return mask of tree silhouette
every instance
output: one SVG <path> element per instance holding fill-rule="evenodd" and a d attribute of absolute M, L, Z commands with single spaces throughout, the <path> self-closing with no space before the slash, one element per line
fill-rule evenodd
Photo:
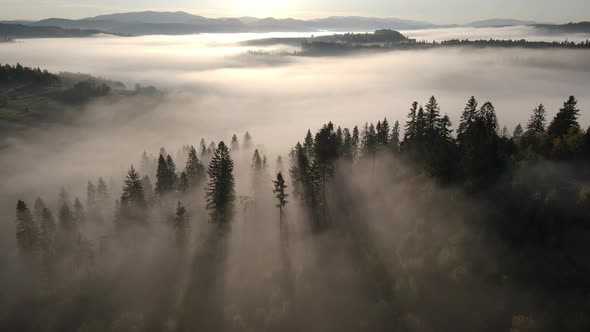
<path fill-rule="evenodd" d="M 123 229 L 128 226 L 144 224 L 147 224 L 146 203 L 142 181 L 140 176 L 132 165 L 129 170 L 125 180 L 116 218 L 116 224 L 119 229 Z"/>
<path fill-rule="evenodd" d="M 523 134 L 524 132 L 523 128 L 519 122 L 515 128 L 513 132 L 513 138 L 516 139 L 520 138 Z"/>
<path fill-rule="evenodd" d="M 206 192 L 206 205 L 212 222 L 222 227 L 231 221 L 233 215 L 235 196 L 235 185 L 233 173 L 234 164 L 232 160 L 228 149 L 224 142 L 220 142 L 215 152 L 208 168 L 209 182 Z"/>
<path fill-rule="evenodd" d="M 544 133 L 546 124 L 546 113 L 544 105 L 540 104 L 539 106 L 534 109 L 528 122 L 526 128 L 528 133 Z"/>
<path fill-rule="evenodd" d="M 80 198 L 76 197 L 74 202 L 74 206 L 73 214 L 74 222 L 78 224 L 79 225 L 84 225 L 86 222 L 86 213 L 83 205 L 79 199 Z"/>
<path fill-rule="evenodd" d="M 253 145 L 252 138 L 248 131 L 247 131 L 244 136 L 243 141 L 243 148 L 247 150 L 251 149 Z"/>
<path fill-rule="evenodd" d="M 565 137 L 572 128 L 580 128 L 577 119 L 579 116 L 579 111 L 577 108 L 577 101 L 574 96 L 570 96 L 563 106 L 556 115 L 552 121 L 548 128 L 548 134 L 553 138 L 558 138 L 564 141 Z"/>
<path fill-rule="evenodd" d="M 36 249 L 37 249 L 39 237 L 39 232 L 38 227 L 34 220 L 31 212 L 24 201 L 18 200 L 16 208 L 16 237 L 18 246 L 22 253 L 27 254 L 33 254 Z"/>
<path fill-rule="evenodd" d="M 277 207 L 279 208 L 280 217 L 279 222 L 282 227 L 283 210 L 286 205 L 289 202 L 286 200 L 289 195 L 284 190 L 288 187 L 285 183 L 285 181 L 281 172 L 278 172 L 277 175 L 276 180 L 273 180 L 274 188 L 273 192 L 278 201 Z"/>
<path fill-rule="evenodd" d="M 232 136 L 231 145 L 231 151 L 238 151 L 240 146 L 239 147 L 239 142 L 237 137 L 235 134 Z"/>
<path fill-rule="evenodd" d="M 262 169 L 262 160 L 259 153 L 258 149 L 255 149 L 252 159 L 252 161 L 251 168 L 256 171 L 258 171 Z"/>

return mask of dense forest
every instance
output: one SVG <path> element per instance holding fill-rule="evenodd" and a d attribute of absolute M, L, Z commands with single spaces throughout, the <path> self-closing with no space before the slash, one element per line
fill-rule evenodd
<path fill-rule="evenodd" d="M 0 329 L 10 331 L 552 331 L 588 331 L 590 327 L 590 266 L 587 256 L 590 213 L 590 131 L 580 127 L 578 102 L 572 95 L 549 122 L 544 105 L 533 108 L 528 124 L 516 126 L 512 133 L 500 126 L 492 102 L 480 103 L 473 97 L 468 100 L 458 125 L 453 127 L 433 96 L 424 106 L 414 101 L 404 123 L 382 120 L 349 129 L 328 122 L 313 134 L 310 129 L 287 155 L 268 158 L 247 132 L 240 142 L 236 134 L 226 142 L 185 145 L 174 155 L 163 148 L 154 156 L 144 151 L 121 184 L 110 185 L 99 175 L 88 182 L 85 197 L 74 197 L 62 187 L 55 203 L 42 198 L 15 201 L 15 256 L 2 256 Z"/>

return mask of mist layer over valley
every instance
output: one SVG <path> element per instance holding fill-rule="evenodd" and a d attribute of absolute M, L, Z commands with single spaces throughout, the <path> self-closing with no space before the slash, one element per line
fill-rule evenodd
<path fill-rule="evenodd" d="M 0 310 L 0 328 L 17 331 L 583 331 L 590 326 L 587 244 L 590 194 L 589 149 L 590 62 L 588 50 L 455 47 L 447 49 L 409 50 L 327 57 L 296 56 L 292 45 L 244 46 L 241 42 L 254 39 L 308 37 L 310 33 L 271 33 L 53 39 L 29 39 L 22 43 L 0 44 L 0 63 L 36 67 L 53 72 L 85 73 L 127 85 L 76 106 L 65 120 L 28 123 L 1 113 L 4 131 L 0 133 Z M 403 32 L 412 38 L 428 40 L 507 38 L 537 40 L 586 40 L 586 35 L 537 36 L 525 27 L 488 29 L 441 29 Z M 18 226 L 15 240 L 14 206 L 17 201 L 17 225 L 25 225 L 28 217 L 39 225 L 37 240 L 26 241 L 27 228 Z M 414 132 L 419 111 L 434 114 L 424 134 Z M 531 115 L 543 113 L 542 129 L 529 125 Z M 7 101 L 20 89 L 1 87 Z M 567 125 L 549 125 L 571 111 Z M 474 117 L 472 130 L 468 128 L 466 114 Z M 144 86 L 157 87 L 141 94 Z"/>

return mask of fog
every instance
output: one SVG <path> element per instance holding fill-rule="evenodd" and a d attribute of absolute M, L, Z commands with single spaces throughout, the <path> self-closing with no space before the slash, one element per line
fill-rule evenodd
<path fill-rule="evenodd" d="M 468 39 L 473 40 L 485 39 L 519 40 L 524 39 L 531 41 L 562 42 L 566 40 L 577 42 L 585 41 L 590 38 L 590 34 L 584 33 L 549 33 L 543 30 L 537 29 L 531 26 L 511 26 L 509 27 L 470 28 L 464 27 L 437 29 L 409 30 L 401 31 L 406 35 L 421 41 L 442 41 L 450 39 Z"/>
<path fill-rule="evenodd" d="M 0 63 L 19 63 L 58 72 L 80 72 L 123 82 L 131 89 L 136 83 L 156 86 L 163 93 L 147 96 L 103 97 L 91 103 L 72 122 L 32 128 L 16 136 L 2 136 L 0 206 L 4 221 L 0 229 L 5 257 L 14 257 L 14 203 L 23 198 L 31 208 L 37 195 L 54 208 L 60 187 L 84 200 L 87 181 L 103 177 L 110 188 L 110 218 L 121 191 L 123 178 L 132 163 L 138 167 L 142 151 L 155 156 L 162 146 L 174 157 L 183 144 L 198 146 L 200 140 L 228 143 L 234 133 L 241 140 L 247 130 L 253 137 L 255 146 L 270 160 L 266 175 L 254 175 L 250 165 L 253 148 L 234 152 L 237 196 L 255 198 L 254 208 L 239 203 L 230 233 L 218 242 L 204 212 L 203 191 L 167 199 L 158 208 L 170 212 L 179 198 L 192 214 L 192 238 L 187 255 L 175 260 L 165 222 L 153 227 L 135 249 L 115 243 L 98 268 L 107 280 L 116 280 L 122 291 L 100 303 L 114 301 L 126 316 L 118 320 L 122 329 L 139 324 L 138 330 L 243 330 L 375 331 L 402 325 L 412 331 L 443 331 L 458 326 L 466 330 L 479 330 L 504 310 L 503 303 L 517 299 L 521 309 L 535 301 L 513 289 L 500 291 L 474 270 L 461 271 L 473 278 L 466 290 L 440 290 L 440 295 L 456 305 L 451 308 L 433 294 L 438 282 L 430 280 L 425 261 L 432 260 L 441 270 L 456 272 L 456 261 L 485 261 L 477 268 L 493 272 L 506 247 L 473 231 L 467 220 L 494 216 L 484 205 L 453 188 L 442 188 L 397 159 L 379 155 L 376 169 L 363 164 L 351 177 L 345 165 L 337 171 L 338 182 L 331 187 L 329 213 L 338 231 L 313 234 L 308 210 L 294 196 L 289 199 L 285 230 L 279 228 L 270 179 L 278 170 L 273 162 L 281 154 L 287 171 L 289 150 L 311 129 L 313 134 L 328 120 L 346 128 L 386 119 L 403 124 L 413 100 L 425 104 L 430 96 L 437 96 L 443 114 L 448 114 L 456 128 L 467 99 L 473 95 L 482 103 L 489 100 L 495 105 L 500 125 L 513 126 L 526 123 L 532 108 L 543 102 L 551 119 L 568 96 L 576 95 L 582 110 L 590 104 L 590 64 L 586 50 L 478 49 L 462 48 L 388 52 L 337 57 L 307 57 L 279 54 L 293 49 L 280 45 L 254 49 L 238 46 L 238 42 L 255 38 L 309 36 L 303 34 L 210 34 L 193 36 L 99 37 L 87 39 L 33 39 L 15 44 L 0 44 Z M 495 29 L 458 29 L 406 31 L 411 38 L 434 40 L 453 38 L 543 38 L 522 27 Z M 24 285 L 9 274 L 20 270 L 5 258 L 2 278 L 15 285 L 3 303 L 12 313 L 19 308 Z M 96 248 L 102 236 L 114 232 L 109 218 L 104 225 L 83 231 Z M 81 309 L 75 317 L 86 322 L 87 331 L 101 330 L 87 321 L 87 313 Z M 77 330 L 59 322 L 60 317 L 45 329 Z M 60 315 L 68 315 L 72 304 L 61 303 Z M 465 314 L 472 304 L 478 307 L 477 318 Z M 394 300 L 389 293 L 407 286 L 407 290 Z M 464 250 L 463 244 L 477 242 L 473 253 Z M 583 111 L 580 122 L 586 128 L 590 119 Z M 490 325 L 504 328 L 509 321 Z M 258 50 L 268 51 L 263 56 L 251 53 Z M 415 318 L 421 315 L 430 317 L 428 322 Z M 284 250 L 285 235 L 290 245 Z M 222 259 L 212 253 L 219 249 Z M 403 316 L 399 305 L 408 310 Z M 177 161 L 179 171 L 185 165 Z"/>

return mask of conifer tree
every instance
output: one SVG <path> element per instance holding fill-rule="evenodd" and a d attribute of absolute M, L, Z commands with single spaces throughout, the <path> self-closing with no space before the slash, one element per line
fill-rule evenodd
<path fill-rule="evenodd" d="M 390 127 L 386 117 L 382 122 L 378 124 L 377 133 L 377 144 L 385 146 L 389 143 L 389 137 Z"/>
<path fill-rule="evenodd" d="M 36 198 L 33 209 L 33 216 L 35 220 L 38 223 L 41 219 L 43 214 L 43 210 L 48 207 L 47 206 L 43 200 L 39 197 Z"/>
<path fill-rule="evenodd" d="M 477 117 L 477 112 L 478 102 L 473 95 L 468 101 L 464 110 L 461 117 L 459 127 L 457 131 L 457 139 L 461 145 L 463 143 L 463 137 L 467 131 L 476 119 Z"/>
<path fill-rule="evenodd" d="M 167 176 L 169 180 L 170 185 L 170 189 L 173 191 L 177 188 L 178 180 L 178 176 L 176 173 L 176 166 L 171 156 L 169 154 L 166 159 L 168 174 Z"/>
<path fill-rule="evenodd" d="M 353 128 L 352 137 L 352 149 L 351 147 L 352 157 L 353 161 L 357 159 L 358 157 L 358 152 L 360 141 L 360 133 L 357 125 Z"/>
<path fill-rule="evenodd" d="M 89 211 L 95 208 L 97 204 L 97 187 L 90 181 L 88 181 L 87 188 L 86 205 Z"/>
<path fill-rule="evenodd" d="M 528 122 L 526 128 L 528 133 L 544 133 L 546 124 L 546 113 L 544 105 L 540 104 L 539 106 L 534 109 Z"/>
<path fill-rule="evenodd" d="M 54 218 L 50 210 L 46 206 L 41 213 L 40 226 L 40 246 L 45 260 L 50 259 L 54 252 L 54 246 L 55 236 L 57 228 Z"/>
<path fill-rule="evenodd" d="M 440 133 L 438 131 L 439 127 L 440 129 L 439 122 L 441 121 L 440 112 L 440 108 L 436 99 L 433 95 L 425 106 L 424 111 L 425 109 L 425 133 L 428 139 L 428 143 L 432 143 Z"/>
<path fill-rule="evenodd" d="M 119 203 L 116 219 L 116 224 L 119 229 L 132 225 L 143 224 L 147 224 L 146 204 L 144 190 L 140 176 L 132 165 L 129 170 L 124 183 L 123 190 Z"/>
<path fill-rule="evenodd" d="M 170 179 L 170 172 L 168 168 L 168 164 L 166 160 L 163 155 L 159 155 L 158 164 L 156 175 L 156 193 L 161 196 L 171 191 L 172 189 L 172 179 Z"/>
<path fill-rule="evenodd" d="M 190 224 L 190 215 L 179 200 L 176 210 L 173 225 L 174 226 L 176 242 L 178 247 L 184 248 L 187 244 L 189 238 Z"/>
<path fill-rule="evenodd" d="M 75 219 L 74 214 L 71 208 L 67 202 L 64 202 L 60 208 L 58 213 L 59 227 L 60 231 L 69 234 L 76 233 L 78 228 Z"/>
<path fill-rule="evenodd" d="M 102 177 L 99 177 L 97 184 L 97 188 L 96 193 L 97 191 L 96 199 L 97 197 L 97 202 L 101 208 L 104 208 L 107 203 L 108 203 L 109 197 L 108 187 Z"/>
<path fill-rule="evenodd" d="M 277 171 L 282 172 L 284 167 L 282 157 L 283 156 L 279 155 L 276 160 L 275 165 L 276 170 L 279 170 Z"/>
<path fill-rule="evenodd" d="M 279 208 L 280 217 L 279 221 L 282 226 L 283 210 L 288 202 L 286 198 L 290 195 L 285 192 L 285 190 L 288 186 L 285 183 L 285 181 L 281 172 L 278 172 L 276 179 L 272 181 L 274 185 L 274 189 L 273 192 L 278 201 L 277 207 Z"/>
<path fill-rule="evenodd" d="M 62 187 L 59 192 L 58 197 L 57 206 L 61 207 L 64 203 L 66 203 L 70 202 L 70 196 L 66 189 L 63 187 Z"/>
<path fill-rule="evenodd" d="M 400 126 L 399 121 L 396 121 L 392 129 L 392 130 L 390 138 L 391 145 L 394 152 L 399 152 L 400 144 Z"/>
<path fill-rule="evenodd" d="M 253 145 L 252 138 L 248 131 L 247 131 L 244 136 L 243 141 L 243 148 L 247 150 L 251 149 Z"/>
<path fill-rule="evenodd" d="M 258 171 L 262 169 L 262 160 L 259 153 L 258 149 L 255 149 L 252 159 L 252 161 L 251 168 L 255 170 L 256 171 Z"/>
<path fill-rule="evenodd" d="M 201 184 L 205 177 L 205 169 L 200 160 L 198 159 L 196 150 L 192 145 L 188 151 L 188 158 L 183 172 L 181 176 L 180 182 L 182 182 L 181 188 L 182 186 L 185 190 L 197 188 Z"/>
<path fill-rule="evenodd" d="M 38 227 L 34 220 L 31 212 L 24 201 L 18 200 L 16 208 L 16 237 L 18 246 L 22 253 L 27 254 L 33 254 L 37 248 L 39 239 L 39 232 Z"/>
<path fill-rule="evenodd" d="M 569 134 L 570 129 L 575 128 L 579 129 L 580 127 L 577 119 L 579 116 L 579 109 L 577 109 L 577 101 L 574 96 L 570 96 L 563 106 L 556 115 L 550 124 L 547 131 L 551 138 L 560 138 L 563 142 L 568 132 Z"/>
<path fill-rule="evenodd" d="M 513 132 L 513 138 L 516 139 L 520 138 L 522 135 L 524 131 L 520 123 L 518 123 Z"/>
<path fill-rule="evenodd" d="M 343 140 L 342 155 L 344 159 L 345 160 L 349 161 L 353 161 L 354 159 L 353 138 L 351 133 L 349 129 L 345 128 L 343 132 Z"/>
<path fill-rule="evenodd" d="M 208 168 L 209 182 L 206 192 L 206 206 L 209 211 L 211 221 L 221 227 L 230 222 L 233 216 L 235 196 L 235 185 L 233 173 L 234 164 L 232 160 L 228 149 L 224 142 L 220 142 L 215 152 Z"/>
<path fill-rule="evenodd" d="M 304 139 L 304 142 L 302 146 L 304 151 L 307 155 L 307 156 L 310 160 L 314 154 L 314 143 L 313 136 L 310 129 L 309 131 L 309 128 Z"/>
<path fill-rule="evenodd" d="M 418 106 L 418 102 L 413 102 L 412 106 L 408 115 L 408 120 L 406 123 L 404 133 L 404 138 L 403 140 L 405 144 L 411 145 L 411 143 L 415 140 L 416 136 L 416 122 Z"/>
<path fill-rule="evenodd" d="M 83 205 L 79 199 L 80 198 L 76 197 L 74 203 L 73 218 L 75 223 L 79 225 L 82 225 L 86 223 L 86 213 Z"/>
<path fill-rule="evenodd" d="M 238 151 L 239 149 L 239 142 L 237 136 L 235 134 L 232 136 L 231 145 L 231 151 Z"/>

